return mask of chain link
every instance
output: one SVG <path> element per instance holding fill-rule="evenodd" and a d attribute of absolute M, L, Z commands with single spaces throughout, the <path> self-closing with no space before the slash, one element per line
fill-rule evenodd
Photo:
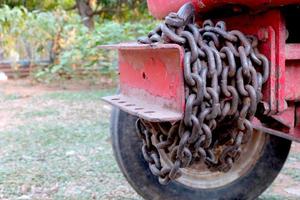
<path fill-rule="evenodd" d="M 143 140 L 142 152 L 144 158 L 147 162 L 152 173 L 159 178 L 160 184 L 165 184 L 180 177 L 182 173 L 180 169 L 188 167 L 198 162 L 204 162 L 211 171 L 228 172 L 241 155 L 242 145 L 248 142 L 252 135 L 253 130 L 251 122 L 262 96 L 261 91 L 262 85 L 269 78 L 269 60 L 259 52 L 257 47 L 258 42 L 255 36 L 247 36 L 237 30 L 228 31 L 225 22 L 220 21 L 215 24 L 210 20 L 205 20 L 200 28 L 195 22 L 195 14 L 194 7 L 190 4 L 186 4 L 176 13 L 170 13 L 162 24 L 149 33 L 147 37 L 138 39 L 140 43 L 149 44 L 158 42 L 163 43 L 175 43 L 181 45 L 184 49 L 184 74 L 186 98 L 186 105 L 183 120 L 173 123 L 152 123 L 142 119 L 137 120 L 136 127 L 139 137 Z M 169 155 L 172 165 L 168 166 L 161 163 L 161 152 Z"/>

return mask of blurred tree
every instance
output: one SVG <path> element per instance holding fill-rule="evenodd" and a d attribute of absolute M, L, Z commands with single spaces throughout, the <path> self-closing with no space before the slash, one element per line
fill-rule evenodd
<path fill-rule="evenodd" d="M 80 15 L 85 26 L 86 26 L 90 29 L 93 29 L 94 27 L 94 22 L 93 17 L 95 14 L 95 10 L 94 12 L 93 6 L 94 8 L 97 2 L 95 1 L 97 0 L 76 0 L 76 8 L 78 9 L 79 15 Z"/>
<path fill-rule="evenodd" d="M 146 0 L 76 0 L 76 9 L 77 7 L 79 13 L 82 18 L 84 24 L 90 29 L 94 28 L 94 23 L 93 18 L 95 15 L 99 15 L 103 18 L 116 19 L 122 20 L 123 19 L 127 20 L 131 17 L 131 21 L 134 17 L 139 17 L 139 16 L 144 14 L 146 10 L 146 4 L 147 6 Z"/>

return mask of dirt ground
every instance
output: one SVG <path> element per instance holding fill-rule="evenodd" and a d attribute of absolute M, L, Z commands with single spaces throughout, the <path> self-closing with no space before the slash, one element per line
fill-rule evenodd
<path fill-rule="evenodd" d="M 58 84 L 49 86 L 38 84 L 34 84 L 28 80 L 0 82 L 0 199 L 121 199 L 130 199 L 134 200 L 141 199 L 130 187 L 119 170 L 113 157 L 110 141 L 109 130 L 109 118 L 111 107 L 100 100 L 103 95 L 113 93 L 115 89 L 107 89 L 87 83 L 69 83 L 62 86 Z M 288 161 L 280 174 L 272 185 L 259 199 L 263 200 L 300 199 L 300 144 L 294 143 Z"/>

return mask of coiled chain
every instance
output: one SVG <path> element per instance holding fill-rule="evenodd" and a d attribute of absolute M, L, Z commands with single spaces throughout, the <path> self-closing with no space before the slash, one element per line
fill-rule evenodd
<path fill-rule="evenodd" d="M 136 129 L 143 142 L 142 153 L 152 173 L 159 177 L 160 184 L 165 184 L 180 177 L 182 173 L 180 168 L 187 168 L 198 162 L 204 162 L 211 171 L 227 172 L 231 169 L 234 163 L 241 155 L 241 146 L 251 138 L 253 130 L 251 120 L 256 112 L 258 103 L 262 97 L 261 88 L 269 76 L 269 60 L 259 52 L 257 48 L 258 42 L 255 36 L 246 36 L 238 30 L 227 31 L 225 22 L 220 21 L 215 24 L 210 20 L 204 21 L 202 27 L 198 27 L 195 23 L 194 7 L 190 4 L 186 4 L 176 13 L 170 13 L 162 24 L 149 33 L 147 37 L 139 39 L 140 43 L 150 44 L 155 43 L 175 43 L 181 45 L 184 49 L 184 72 L 186 103 L 184 118 L 178 122 L 152 123 L 139 118 L 136 123 Z M 169 155 L 172 165 L 162 164 L 161 157 L 162 152 Z"/>

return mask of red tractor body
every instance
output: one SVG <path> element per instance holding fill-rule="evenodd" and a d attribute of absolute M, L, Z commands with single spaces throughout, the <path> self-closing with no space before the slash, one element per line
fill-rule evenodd
<path fill-rule="evenodd" d="M 300 141 L 300 113 L 300 107 L 296 104 L 300 99 L 300 43 L 300 39 L 295 38 L 297 42 L 287 43 L 287 34 L 294 35 L 299 32 L 289 32 L 288 26 L 293 26 L 293 16 L 289 16 L 289 13 L 284 13 L 281 7 L 298 3 L 300 2 L 296 0 L 291 0 L 287 1 L 279 0 L 268 1 L 264 0 L 254 1 L 244 1 L 240 0 L 232 1 L 195 0 L 193 2 L 198 10 L 200 20 L 202 14 L 224 6 L 229 7 L 223 12 L 231 10 L 238 13 L 221 19 L 229 25 L 229 29 L 238 29 L 247 34 L 256 35 L 260 41 L 259 49 L 270 60 L 270 78 L 263 88 L 264 113 L 270 117 L 264 126 L 257 120 L 253 121 L 255 127 L 271 134 L 279 135 L 296 141 Z M 183 66 L 183 52 L 180 46 L 175 44 L 144 45 L 133 43 L 106 46 L 106 48 L 114 48 L 119 49 L 119 61 L 121 93 L 120 95 L 104 98 L 110 103 L 117 106 L 130 113 L 151 121 L 175 121 L 181 119 L 185 105 L 184 99 Z M 174 0 L 170 1 L 154 0 L 148 0 L 150 11 L 153 15 L 159 18 L 164 17 L 169 11 L 175 11 L 189 0 Z M 281 125 L 275 130 L 268 126 L 274 123 L 278 123 Z M 248 13 L 240 12 L 248 7 Z"/>
<path fill-rule="evenodd" d="M 138 42 L 102 46 L 102 48 L 117 49 L 119 55 L 120 93 L 113 96 L 105 97 L 104 100 L 117 107 L 112 118 L 112 139 L 116 157 L 120 167 L 131 185 L 146 199 L 250 199 L 255 199 L 269 186 L 279 173 L 287 157 L 292 141 L 300 142 L 300 33 L 297 20 L 300 19 L 300 0 L 167 0 L 148 0 L 148 6 L 152 15 L 165 21 Z M 168 186 L 161 186 L 153 176 L 157 176 L 159 183 Z"/>

